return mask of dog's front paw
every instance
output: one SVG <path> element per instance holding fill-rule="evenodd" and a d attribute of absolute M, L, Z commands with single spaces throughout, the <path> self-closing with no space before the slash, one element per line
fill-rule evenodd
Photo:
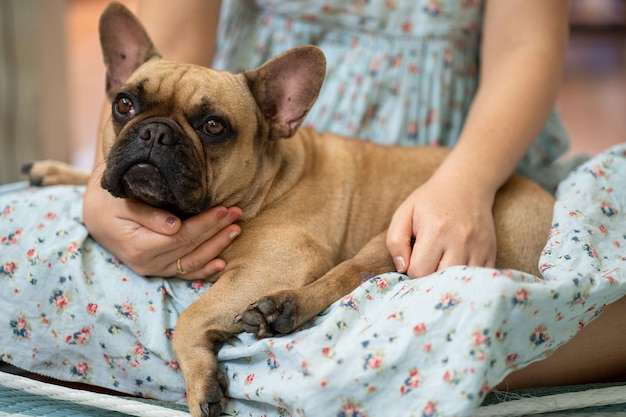
<path fill-rule="evenodd" d="M 279 333 L 284 334 L 289 333 L 295 329 L 295 309 L 296 305 L 292 296 L 288 293 L 280 293 L 272 296 L 265 297 L 250 305 L 242 314 L 237 317 L 237 320 L 241 322 L 245 331 L 256 334 L 259 337 L 269 337 Z"/>

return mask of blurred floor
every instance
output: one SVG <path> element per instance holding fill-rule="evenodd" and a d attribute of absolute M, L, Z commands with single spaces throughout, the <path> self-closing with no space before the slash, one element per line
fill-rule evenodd
<path fill-rule="evenodd" d="M 572 20 L 577 24 L 573 27 L 567 55 L 565 73 L 557 104 L 564 123 L 571 137 L 570 155 L 582 152 L 593 155 L 619 142 L 626 142 L 626 29 L 625 0 L 607 0 L 603 4 L 610 4 L 611 8 L 599 8 L 599 0 L 574 1 Z M 71 104 L 73 111 L 71 123 L 72 143 L 76 151 L 73 162 L 85 168 L 90 168 L 92 163 L 99 111 L 104 98 L 104 73 L 98 40 L 97 23 L 99 15 L 109 0 L 69 0 L 68 5 L 68 63 Z M 136 0 L 124 0 L 133 9 Z M 606 27 L 607 18 L 609 22 L 612 26 Z"/>

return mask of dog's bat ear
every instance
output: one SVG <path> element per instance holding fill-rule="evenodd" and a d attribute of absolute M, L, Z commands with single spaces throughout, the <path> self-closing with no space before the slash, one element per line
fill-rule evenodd
<path fill-rule="evenodd" d="M 99 26 L 100 41 L 106 70 L 106 91 L 108 96 L 111 100 L 115 93 L 137 68 L 150 59 L 160 57 L 145 29 L 136 17 L 122 4 L 114 2 L 107 6 L 100 17 Z"/>
<path fill-rule="evenodd" d="M 244 73 L 251 91 L 271 127 L 271 137 L 287 138 L 293 136 L 317 98 L 325 76 L 326 62 L 323 52 L 315 46 L 303 46 L 288 51 L 274 58 L 257 68 Z"/>

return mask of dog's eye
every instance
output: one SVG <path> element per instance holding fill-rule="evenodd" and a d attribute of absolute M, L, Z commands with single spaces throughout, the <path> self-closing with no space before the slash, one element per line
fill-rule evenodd
<path fill-rule="evenodd" d="M 121 97 L 116 101 L 115 106 L 115 110 L 121 115 L 127 116 L 131 116 L 135 114 L 134 108 L 133 101 L 127 97 Z"/>
<path fill-rule="evenodd" d="M 220 136 L 225 132 L 226 128 L 225 123 L 220 119 L 216 117 L 212 117 L 207 119 L 204 123 L 203 128 L 204 133 L 211 136 Z"/>

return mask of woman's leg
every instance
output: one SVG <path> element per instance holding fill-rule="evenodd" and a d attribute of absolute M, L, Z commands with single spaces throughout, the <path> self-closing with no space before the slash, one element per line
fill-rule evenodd
<path fill-rule="evenodd" d="M 508 391 L 525 388 L 545 386 L 555 386 L 614 381 L 626 381 L 626 296 L 607 307 L 604 313 L 586 327 L 570 341 L 556 350 L 554 354 L 546 359 L 532 364 L 506 377 L 496 388 L 503 391 Z"/>

